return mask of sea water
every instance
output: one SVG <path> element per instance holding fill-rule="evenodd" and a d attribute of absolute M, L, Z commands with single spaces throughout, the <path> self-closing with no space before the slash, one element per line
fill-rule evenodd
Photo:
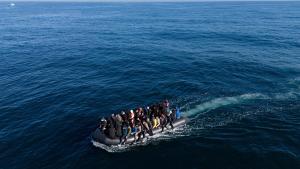
<path fill-rule="evenodd" d="M 13 7 L 3 1 L 0 6 L 0 169 L 14 169 L 107 168 L 111 169 L 128 168 L 186 168 L 225 169 L 270 168 L 297 169 L 300 165 L 300 2 L 215 2 L 185 3 L 89 3 L 19 2 Z M 98 125 L 101 117 L 140 106 L 146 106 L 158 102 L 164 99 L 169 99 L 172 105 L 181 107 L 183 114 L 192 120 L 185 126 L 150 139 L 145 144 L 128 147 L 114 147 L 94 146 L 90 139 L 91 134 Z"/>

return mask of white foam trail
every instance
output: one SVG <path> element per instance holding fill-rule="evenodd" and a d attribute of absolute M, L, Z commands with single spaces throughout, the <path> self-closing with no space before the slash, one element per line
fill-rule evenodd
<path fill-rule="evenodd" d="M 299 97 L 300 93 L 295 91 L 290 91 L 292 92 L 282 93 L 278 93 L 273 96 L 274 99 L 282 100 L 291 99 L 295 99 Z"/>
<path fill-rule="evenodd" d="M 104 144 L 102 144 L 98 142 L 92 140 L 92 144 L 96 147 L 100 148 L 106 151 L 111 153 L 118 152 L 123 152 L 127 150 L 125 149 L 129 148 L 125 145 L 119 146 L 108 146 Z"/>
<path fill-rule="evenodd" d="M 205 102 L 196 106 L 196 107 L 185 112 L 184 111 L 184 115 L 189 117 L 205 111 L 209 111 L 220 107 L 228 105 L 237 104 L 243 102 L 247 100 L 258 99 L 266 98 L 267 96 L 264 95 L 259 93 L 255 93 L 253 94 L 244 94 L 239 96 L 229 97 L 217 98 L 207 102 Z"/>

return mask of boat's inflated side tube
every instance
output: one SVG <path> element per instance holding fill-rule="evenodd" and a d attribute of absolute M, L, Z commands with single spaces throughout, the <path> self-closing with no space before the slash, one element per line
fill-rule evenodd
<path fill-rule="evenodd" d="M 98 128 L 97 128 L 92 135 L 92 137 L 93 141 L 94 141 L 107 145 L 116 145 L 120 144 L 120 139 L 118 138 L 113 139 L 109 138 Z M 182 118 L 175 120 L 173 123 L 174 128 L 181 126 L 187 123 L 188 118 Z M 127 139 L 126 144 L 134 142 L 134 136 L 129 136 Z M 153 129 L 153 134 L 157 134 L 157 133 L 161 132 L 161 128 L 159 127 L 160 128 Z M 146 135 L 148 136 L 149 134 L 147 133 Z"/>

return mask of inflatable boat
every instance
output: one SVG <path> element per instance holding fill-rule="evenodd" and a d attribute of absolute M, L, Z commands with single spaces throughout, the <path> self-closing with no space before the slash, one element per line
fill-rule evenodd
<path fill-rule="evenodd" d="M 98 128 L 92 133 L 92 140 L 109 146 L 110 145 L 116 145 L 120 144 L 120 139 L 118 138 L 112 139 L 108 137 Z M 188 119 L 184 117 L 179 118 L 181 119 L 176 119 L 173 123 L 173 127 L 176 128 L 185 125 L 187 123 Z M 126 143 L 124 144 L 129 144 L 134 142 L 134 136 L 132 135 L 128 137 Z M 153 129 L 153 135 L 154 135 L 161 132 L 162 129 L 160 127 L 158 128 Z M 146 135 L 147 136 L 149 136 L 148 132 Z M 167 126 L 167 128 L 170 128 L 170 126 Z M 169 129 L 164 129 L 167 130 Z"/>

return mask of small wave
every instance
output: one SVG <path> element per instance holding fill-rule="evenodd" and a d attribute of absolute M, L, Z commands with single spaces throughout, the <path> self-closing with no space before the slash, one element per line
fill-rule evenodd
<path fill-rule="evenodd" d="M 247 100 L 259 99 L 263 99 L 268 97 L 267 96 L 259 93 L 256 93 L 252 94 L 245 94 L 237 96 L 217 98 L 207 102 L 205 102 L 195 106 L 196 107 L 185 112 L 184 113 L 185 116 L 190 117 L 191 117 L 199 113 L 212 110 L 220 107 L 234 104 L 238 104 L 243 102 Z"/>

